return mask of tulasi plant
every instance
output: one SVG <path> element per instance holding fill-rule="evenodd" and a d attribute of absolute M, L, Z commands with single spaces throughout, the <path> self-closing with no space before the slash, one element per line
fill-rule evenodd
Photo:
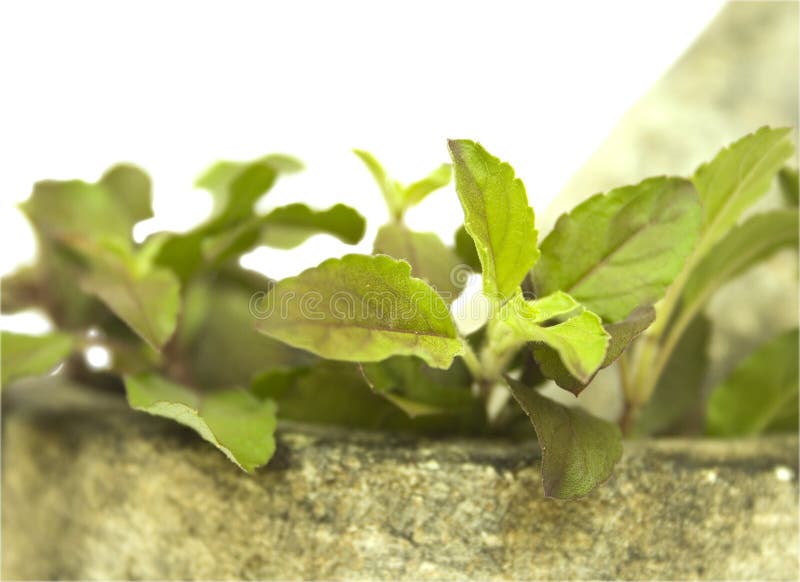
<path fill-rule="evenodd" d="M 116 166 L 96 182 L 40 182 L 23 209 L 36 229 L 41 253 L 37 263 L 3 280 L 3 312 L 42 308 L 59 330 L 43 337 L 3 333 L 3 384 L 43 374 L 66 362 L 53 382 L 76 382 L 104 389 L 124 388 L 131 407 L 190 426 L 247 472 L 267 462 L 275 450 L 274 433 L 278 418 L 395 431 L 517 437 L 530 421 L 543 451 L 542 476 L 545 495 L 563 498 L 582 497 L 609 477 L 622 453 L 622 437 L 668 431 L 701 401 L 707 401 L 706 431 L 722 436 L 797 428 L 797 330 L 780 335 L 748 356 L 707 399 L 703 394 L 710 326 L 702 311 L 717 289 L 781 248 L 797 248 L 797 175 L 783 165 L 793 152 L 788 130 L 763 128 L 728 147 L 689 178 L 657 177 L 591 197 L 563 216 L 541 243 L 524 185 L 511 167 L 471 140 L 449 141 L 451 162 L 407 186 L 392 178 L 371 153 L 355 150 L 377 182 L 388 208 L 389 221 L 378 230 L 371 255 L 346 254 L 278 282 L 239 266 L 238 257 L 260 245 L 289 249 L 322 232 L 352 245 L 362 238 L 366 225 L 357 211 L 340 204 L 319 212 L 299 203 L 259 213 L 255 205 L 280 176 L 302 168 L 293 158 L 276 154 L 248 162 L 220 162 L 197 181 L 214 196 L 214 212 L 204 223 L 186 233 L 160 232 L 137 244 L 130 235 L 133 224 L 152 216 L 149 178 L 134 166 Z M 452 173 L 465 220 L 451 247 L 433 233 L 416 232 L 405 223 L 405 211 L 450 182 Z M 602 368 L 617 368 L 626 410 L 617 424 L 554 400 L 544 388 L 548 379 L 569 394 L 578 396 Z M 741 219 L 779 173 L 788 206 Z M 80 351 L 98 344 L 111 352 L 110 370 L 99 372 L 86 365 Z M 470 269 L 480 275 L 480 292 L 464 291 Z"/>

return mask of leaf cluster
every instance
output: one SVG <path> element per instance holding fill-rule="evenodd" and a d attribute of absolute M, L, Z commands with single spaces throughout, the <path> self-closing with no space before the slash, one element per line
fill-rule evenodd
<path fill-rule="evenodd" d="M 702 393 L 711 328 L 703 311 L 716 290 L 781 249 L 798 247 L 797 172 L 783 166 L 794 151 L 786 130 L 765 127 L 727 147 L 689 177 L 660 176 L 591 197 L 560 218 L 541 242 L 525 187 L 512 168 L 472 140 L 450 140 L 450 161 L 409 186 L 393 179 L 371 153 L 354 150 L 378 184 L 391 218 L 377 232 L 372 254 L 346 254 L 278 282 L 241 267 L 238 258 L 261 244 L 288 250 L 321 233 L 353 245 L 363 238 L 366 223 L 356 210 L 340 204 L 318 211 L 298 202 L 261 213 L 256 206 L 280 178 L 303 168 L 294 158 L 274 154 L 246 162 L 219 162 L 196 181 L 215 198 L 209 219 L 186 233 L 159 232 L 138 243 L 131 236 L 133 225 L 152 216 L 150 179 L 140 168 L 117 165 L 95 182 L 39 182 L 22 208 L 36 230 L 41 252 L 37 263 L 3 279 L 3 312 L 37 308 L 47 313 L 57 330 L 45 336 L 2 335 L 2 384 L 53 371 L 89 385 L 119 386 L 133 408 L 187 425 L 247 472 L 266 463 L 275 450 L 274 433 L 278 419 L 423 433 L 519 436 L 524 418 L 531 422 L 543 455 L 542 476 L 545 495 L 563 498 L 582 497 L 608 478 L 622 453 L 622 437 L 670 431 L 702 402 L 705 430 L 718 436 L 797 428 L 797 329 L 778 336 L 745 358 L 706 399 Z M 465 220 L 451 242 L 411 228 L 404 221 L 405 211 L 449 183 L 452 177 Z M 550 397 L 547 384 L 577 397 L 604 367 L 617 370 L 626 409 L 618 423 L 592 416 L 575 400 L 567 406 Z M 779 173 L 787 207 L 745 216 Z M 88 366 L 81 354 L 96 344 L 110 351 L 111 363 L 102 374 Z M 466 287 L 470 273 L 481 289 Z"/>

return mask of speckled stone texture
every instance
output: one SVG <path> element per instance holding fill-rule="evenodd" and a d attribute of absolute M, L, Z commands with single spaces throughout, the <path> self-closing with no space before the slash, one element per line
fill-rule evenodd
<path fill-rule="evenodd" d="M 625 456 L 611 480 L 586 499 L 564 502 L 542 498 L 536 449 L 533 443 L 417 440 L 413 438 L 284 427 L 279 436 L 279 451 L 270 466 L 249 477 L 189 431 L 117 404 L 75 396 L 68 402 L 35 389 L 19 396 L 4 394 L 2 512 L 2 579 L 760 579 L 798 579 L 797 437 L 777 437 L 746 441 L 666 441 L 626 443 Z"/>

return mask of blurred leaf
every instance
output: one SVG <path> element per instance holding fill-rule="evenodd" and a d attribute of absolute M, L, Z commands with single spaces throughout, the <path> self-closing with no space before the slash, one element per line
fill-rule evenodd
<path fill-rule="evenodd" d="M 368 384 L 375 393 L 383 396 L 411 417 L 434 414 L 466 414 L 480 417 L 481 407 L 480 401 L 474 397 L 471 391 L 472 380 L 466 368 L 461 360 L 455 360 L 449 370 L 442 370 L 429 367 L 420 359 L 408 356 L 396 356 L 382 362 L 362 364 L 361 368 Z"/>
<path fill-rule="evenodd" d="M 798 330 L 794 329 L 776 337 L 762 345 L 752 353 L 712 392 L 707 411 L 707 430 L 709 434 L 719 436 L 733 436 L 752 435 L 768 431 L 774 423 L 793 432 L 797 432 L 798 398 Z"/>
<path fill-rule="evenodd" d="M 249 386 L 255 376 L 268 370 L 308 366 L 316 358 L 257 332 L 255 328 L 260 316 L 258 299 L 265 293 L 266 289 L 253 288 L 249 291 L 229 284 L 215 283 L 194 284 L 188 289 L 184 304 L 184 316 L 179 333 L 182 351 L 186 353 L 188 374 L 195 385 L 205 388 L 233 385 Z"/>
<path fill-rule="evenodd" d="M 340 259 L 330 259 L 300 274 L 277 283 L 268 295 L 264 318 L 257 323 L 259 331 L 296 347 L 308 350 L 328 359 L 366 362 L 383 360 L 393 355 L 417 355 L 434 367 L 448 368 L 455 356 L 461 353 L 462 347 L 446 304 L 425 282 L 411 277 L 409 264 L 386 256 L 347 255 Z"/>
<path fill-rule="evenodd" d="M 141 262 L 137 262 L 135 258 L 107 249 L 98 250 L 93 256 L 89 272 L 81 277 L 80 283 L 83 290 L 98 297 L 137 334 L 155 349 L 160 349 L 175 331 L 178 316 L 180 284 L 175 276 L 167 270 Z"/>
<path fill-rule="evenodd" d="M 409 426 L 409 420 L 405 414 L 388 401 L 371 391 L 355 364 L 330 361 L 322 361 L 308 370 L 293 374 L 264 374 L 254 381 L 252 391 L 260 397 L 274 399 L 278 404 L 281 419 L 327 424 L 342 425 L 349 427 L 376 429 L 388 426 Z"/>
<path fill-rule="evenodd" d="M 200 228 L 186 233 L 168 233 L 164 235 L 160 233 L 155 236 L 164 236 L 165 240 L 160 244 L 159 251 L 154 260 L 157 265 L 171 270 L 181 282 L 185 283 L 202 268 L 204 263 L 203 246 L 207 234 Z"/>
<path fill-rule="evenodd" d="M 626 318 L 637 306 L 657 302 L 681 270 L 694 245 L 700 227 L 701 207 L 690 183 L 682 179 L 659 177 L 646 180 L 637 185 L 615 189 L 607 194 L 593 196 L 560 218 L 541 246 L 542 256 L 533 273 L 537 295 L 545 295 L 561 289 L 608 322 L 617 322 Z"/>
<path fill-rule="evenodd" d="M 428 175 L 428 176 L 405 187 L 403 191 L 403 202 L 405 209 L 418 204 L 431 193 L 445 186 L 450 183 L 452 173 L 450 164 L 443 164 Z"/>
<path fill-rule="evenodd" d="M 126 213 L 133 221 L 137 222 L 153 217 L 152 200 L 152 187 L 150 177 L 141 169 L 135 166 L 127 164 L 120 164 L 112 167 L 101 177 L 99 184 L 107 189 L 120 206 L 124 208 Z"/>
<path fill-rule="evenodd" d="M 762 127 L 757 131 L 744 137 L 720 151 L 712 161 L 700 166 L 692 179 L 703 204 L 703 225 L 702 236 L 695 251 L 698 258 L 703 256 L 734 226 L 745 211 L 767 192 L 775 175 L 794 151 L 790 136 L 790 129 Z"/>
<path fill-rule="evenodd" d="M 270 220 L 268 216 L 255 216 L 256 204 L 272 187 L 277 177 L 282 173 L 289 173 L 302 169 L 300 162 L 287 156 L 277 154 L 262 157 L 252 162 L 238 162 L 222 161 L 212 166 L 194 184 L 211 191 L 215 200 L 215 209 L 210 218 L 204 223 L 186 233 L 159 233 L 164 239 L 155 258 L 156 264 L 171 269 L 184 284 L 198 274 L 219 268 L 228 261 L 236 258 L 258 245 L 264 223 Z M 318 216 L 309 210 L 310 217 L 334 232 L 330 234 L 351 236 L 358 220 L 342 210 L 334 210 L 338 205 L 328 211 L 320 212 Z M 302 213 L 295 210 L 291 216 L 302 222 Z M 309 224 L 298 224 L 294 231 L 299 233 L 302 228 L 309 228 Z M 291 204 L 288 208 L 303 206 Z"/>
<path fill-rule="evenodd" d="M 139 211 L 132 212 L 122 197 L 115 197 L 101 183 L 93 184 L 75 180 L 62 182 L 54 181 L 44 181 L 36 183 L 31 197 L 19 206 L 40 234 L 45 238 L 68 244 L 78 241 L 113 239 L 130 243 L 132 228 L 139 219 Z"/>
<path fill-rule="evenodd" d="M 326 360 L 303 370 L 277 370 L 261 375 L 254 381 L 252 391 L 260 397 L 270 398 L 277 401 L 281 419 L 365 429 L 436 435 L 468 434 L 473 435 L 484 434 L 486 429 L 481 410 L 477 411 L 478 417 L 472 416 L 470 411 L 447 414 L 424 415 L 412 418 L 387 399 L 371 390 L 357 364 Z"/>
<path fill-rule="evenodd" d="M 46 335 L 38 336 L 25 335 L 4 331 L 0 333 L 0 354 L 2 358 L 0 366 L 2 385 L 5 386 L 17 379 L 29 376 L 38 376 L 47 374 L 70 355 L 75 343 L 71 336 L 56 332 L 52 332 Z"/>
<path fill-rule="evenodd" d="M 798 209 L 780 209 L 753 216 L 740 225 L 733 228 L 700 262 L 692 271 L 684 289 L 682 304 L 682 310 L 690 314 L 698 312 L 721 286 L 784 247 L 798 247 Z"/>
<path fill-rule="evenodd" d="M 207 233 L 215 233 L 229 226 L 250 218 L 254 215 L 256 202 L 271 189 L 277 177 L 277 173 L 269 164 L 255 163 L 243 168 L 231 181 L 227 188 L 226 195 L 221 203 L 218 211 L 206 228 Z"/>
<path fill-rule="evenodd" d="M 635 433 L 641 435 L 659 434 L 669 430 L 686 416 L 691 407 L 699 402 L 709 363 L 708 348 L 711 336 L 711 321 L 702 315 L 695 319 L 681 338 L 669 359 L 652 395 L 636 419 Z"/>
<path fill-rule="evenodd" d="M 471 237 L 463 225 L 455 232 L 455 245 L 456 251 L 464 263 L 468 265 L 475 273 L 481 273 L 481 268 L 480 261 L 475 244 Z"/>
<path fill-rule="evenodd" d="M 609 477 L 622 454 L 621 433 L 616 425 L 597 418 L 578 408 L 565 407 L 539 394 L 536 389 L 530 388 L 511 378 L 506 378 L 512 394 L 530 419 L 536 432 L 542 452 L 542 479 L 545 496 L 565 499 L 584 496 Z"/>
<path fill-rule="evenodd" d="M 474 241 L 482 266 L 484 294 L 488 297 L 503 302 L 511 298 L 530 269 L 536 262 L 539 255 L 533 210 L 528 204 L 526 192 L 522 181 L 515 177 L 512 167 L 491 155 L 481 145 L 468 140 L 449 140 L 449 146 L 455 169 L 456 188 L 465 214 L 464 226 Z"/>
<path fill-rule="evenodd" d="M 298 379 L 309 372 L 311 367 L 281 367 L 273 368 L 259 374 L 253 378 L 251 386 L 251 392 L 256 396 L 263 399 L 268 398 L 278 399 L 284 396 L 288 390 L 292 389 Z"/>
<path fill-rule="evenodd" d="M 385 254 L 397 259 L 401 259 L 410 263 L 413 276 L 423 279 L 431 285 L 448 304 L 455 300 L 466 282 L 466 274 L 459 269 L 460 263 L 459 258 L 434 233 L 420 233 L 409 230 L 405 225 L 398 223 L 390 223 L 380 228 L 375 239 L 373 251 L 376 254 Z"/>
<path fill-rule="evenodd" d="M 224 205 L 227 198 L 226 191 L 236 177 L 245 169 L 253 164 L 266 166 L 279 174 L 290 174 L 298 172 L 305 168 L 299 160 L 284 154 L 270 154 L 253 160 L 240 162 L 223 160 L 213 164 L 195 180 L 195 187 L 207 190 L 213 194 L 219 207 Z"/>
<path fill-rule="evenodd" d="M 787 204 L 797 208 L 800 201 L 800 181 L 798 177 L 798 169 L 785 166 L 780 171 L 778 175 L 782 193 Z"/>
<path fill-rule="evenodd" d="M 272 401 L 258 399 L 244 390 L 233 388 L 221 390 L 201 396 L 187 388 L 155 375 L 126 376 L 125 382 L 129 403 L 134 409 L 171 419 L 191 428 L 219 449 L 232 461 L 245 471 L 250 472 L 269 461 L 275 450 L 274 432 L 276 425 L 275 406 Z"/>
<path fill-rule="evenodd" d="M 326 210 L 314 210 L 303 204 L 297 203 L 274 209 L 260 221 L 262 227 L 261 242 L 269 246 L 285 249 L 290 249 L 296 247 L 315 234 L 329 234 L 348 244 L 356 244 L 363 238 L 366 227 L 366 221 L 355 209 L 342 204 L 337 204 Z"/>

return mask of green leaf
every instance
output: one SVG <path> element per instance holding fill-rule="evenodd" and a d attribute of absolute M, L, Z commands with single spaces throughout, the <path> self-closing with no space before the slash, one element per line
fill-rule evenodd
<path fill-rule="evenodd" d="M 450 182 L 451 174 L 450 164 L 443 164 L 424 178 L 406 186 L 389 176 L 384 168 L 371 153 L 363 150 L 354 149 L 353 151 L 362 161 L 368 169 L 379 186 L 392 216 L 397 220 L 401 219 L 405 211 L 412 206 L 417 205 L 432 192 L 445 186 Z"/>
<path fill-rule="evenodd" d="M 163 236 L 164 240 L 154 260 L 157 265 L 170 270 L 184 283 L 191 279 L 204 265 L 204 258 L 203 247 L 206 240 L 206 234 L 203 229 L 197 229 L 184 233 L 159 233 L 154 236 Z"/>
<path fill-rule="evenodd" d="M 656 316 L 655 308 L 651 305 L 644 305 L 636 308 L 623 320 L 619 322 L 603 325 L 610 337 L 610 341 L 602 367 L 605 368 L 618 359 L 631 343 L 652 324 Z"/>
<path fill-rule="evenodd" d="M 220 281 L 213 283 L 197 283 L 187 289 L 179 335 L 181 352 L 185 354 L 187 382 L 205 388 L 234 385 L 249 386 L 255 376 L 270 370 L 281 369 L 293 369 L 307 366 L 315 360 L 313 356 L 257 332 L 255 327 L 261 314 L 259 301 L 266 293 L 267 287 L 242 288 Z"/>
<path fill-rule="evenodd" d="M 623 320 L 639 305 L 654 303 L 660 298 L 682 268 L 694 245 L 700 227 L 701 207 L 690 183 L 678 178 L 657 177 L 646 180 L 637 185 L 615 189 L 605 195 L 593 196 L 559 219 L 553 231 L 546 237 L 541 246 L 542 256 L 534 270 L 533 277 L 537 295 L 545 295 L 558 290 L 566 292 L 606 321 L 615 322 Z"/>
<path fill-rule="evenodd" d="M 525 301 L 519 295 L 502 309 L 494 328 L 491 344 L 494 348 L 502 352 L 520 346 L 528 342 L 542 342 L 555 351 L 566 369 L 571 375 L 584 383 L 588 382 L 603 362 L 610 338 L 603 328 L 602 322 L 596 314 L 586 311 L 550 327 L 545 327 L 541 324 L 555 317 L 573 312 L 579 305 L 566 294 L 558 293 L 537 301 Z"/>
<path fill-rule="evenodd" d="M 264 374 L 254 380 L 252 391 L 260 397 L 276 400 L 280 411 L 281 419 L 373 429 L 391 427 L 410 426 L 409 418 L 390 402 L 371 391 L 356 365 L 352 363 L 329 361 L 322 361 L 309 369 L 293 374 Z"/>
<path fill-rule="evenodd" d="M 785 166 L 780 171 L 778 175 L 781 191 L 787 204 L 796 208 L 800 202 L 800 180 L 798 177 L 798 169 Z"/>
<path fill-rule="evenodd" d="M 208 190 L 213 194 L 218 207 L 223 206 L 227 198 L 227 190 L 235 178 L 245 169 L 254 164 L 268 166 L 275 172 L 279 174 L 289 174 L 298 172 L 304 169 L 303 165 L 299 160 L 284 154 L 270 154 L 254 160 L 241 162 L 223 160 L 212 165 L 195 180 L 195 187 Z"/>
<path fill-rule="evenodd" d="M 434 233 L 420 233 L 409 230 L 405 225 L 398 223 L 390 223 L 380 228 L 375 239 L 373 250 L 375 254 L 385 254 L 394 258 L 408 261 L 412 269 L 412 275 L 426 281 L 449 303 L 456 299 L 466 283 L 467 273 L 461 269 L 459 258 Z"/>
<path fill-rule="evenodd" d="M 798 398 L 798 330 L 794 329 L 765 343 L 751 354 L 713 391 L 708 404 L 707 419 L 707 431 L 712 435 L 727 436 L 752 435 L 767 431 L 775 424 L 797 431 Z"/>
<path fill-rule="evenodd" d="M 329 234 L 348 244 L 357 244 L 365 234 L 366 221 L 355 209 L 342 204 L 337 204 L 326 210 L 314 210 L 303 204 L 296 203 L 273 210 L 260 221 L 262 229 L 261 242 L 269 246 L 285 249 L 290 249 L 296 247 L 315 234 Z"/>
<path fill-rule="evenodd" d="M 251 392 L 260 399 L 265 399 L 270 398 L 277 401 L 289 391 L 293 389 L 295 384 L 298 379 L 309 372 L 311 368 L 305 367 L 278 367 L 267 370 L 259 374 L 253 378 L 251 386 Z"/>
<path fill-rule="evenodd" d="M 268 400 L 259 400 L 246 391 L 236 388 L 220 390 L 202 396 L 185 387 L 158 376 L 145 374 L 125 377 L 125 383 L 129 404 L 135 409 L 151 414 L 168 418 L 191 428 L 219 449 L 232 461 L 245 471 L 250 472 L 269 461 L 275 450 L 274 432 L 276 427 L 275 404 Z"/>
<path fill-rule="evenodd" d="M 384 397 L 406 413 L 410 417 L 435 414 L 474 414 L 480 410 L 480 403 L 471 393 L 472 380 L 462 361 L 455 359 L 450 369 L 442 370 L 431 368 L 418 358 L 406 356 L 396 356 L 382 362 L 362 364 L 361 368 L 367 382 L 374 392 Z"/>
<path fill-rule="evenodd" d="M 110 239 L 131 242 L 131 230 L 141 215 L 137 212 L 132 213 L 123 197 L 116 198 L 100 183 L 92 184 L 77 180 L 72 181 L 44 181 L 36 183 L 31 197 L 20 206 L 40 234 L 46 238 L 67 244 L 83 241 Z"/>
<path fill-rule="evenodd" d="M 709 363 L 708 348 L 711 337 L 711 321 L 707 318 L 702 316 L 696 318 L 682 336 L 660 376 L 652 395 L 639 414 L 636 420 L 635 431 L 637 435 L 649 435 L 662 433 L 669 430 L 677 423 L 685 419 L 690 408 L 699 402 Z"/>
<path fill-rule="evenodd" d="M 294 277 L 279 282 L 268 295 L 264 318 L 258 324 L 259 331 L 293 346 L 308 350 L 328 359 L 365 362 L 382 360 L 394 355 L 417 355 L 434 367 L 448 368 L 455 356 L 461 354 L 462 346 L 444 301 L 423 281 L 411 277 L 409 264 L 386 256 L 347 255 L 341 259 L 331 259 Z"/>
<path fill-rule="evenodd" d="M 584 496 L 609 478 L 617 461 L 621 458 L 622 450 L 621 433 L 617 426 L 595 417 L 580 409 L 565 407 L 539 394 L 534 388 L 530 388 L 511 378 L 506 379 L 514 397 L 531 420 L 537 435 L 542 452 L 542 479 L 545 496 L 565 499 Z"/>
<path fill-rule="evenodd" d="M 480 261 L 475 244 L 471 237 L 463 225 L 455 232 L 455 247 L 456 251 L 464 263 L 470 267 L 475 273 L 481 273 L 481 266 Z"/>
<path fill-rule="evenodd" d="M 155 349 L 160 349 L 174 332 L 177 322 L 180 298 L 180 283 L 170 271 L 106 248 L 93 250 L 90 271 L 81 277 L 80 284 L 83 290 L 98 297 L 104 303 L 137 334 Z"/>
<path fill-rule="evenodd" d="M 112 167 L 101 177 L 99 184 L 108 190 L 120 206 L 124 208 L 126 213 L 133 221 L 137 222 L 153 217 L 152 202 L 152 187 L 150 177 L 141 169 L 135 166 L 127 164 L 120 164 Z"/>
<path fill-rule="evenodd" d="M 598 371 L 611 365 L 624 351 L 655 319 L 655 309 L 651 306 L 640 306 L 632 311 L 626 319 L 617 323 L 607 324 L 603 326 L 610 338 L 604 359 Z M 580 381 L 572 375 L 562 362 L 557 351 L 545 344 L 540 343 L 533 346 L 532 352 L 542 374 L 547 378 L 554 380 L 558 386 L 577 395 L 592 381 L 594 374 L 585 382 Z"/>
<path fill-rule="evenodd" d="M 798 209 L 780 209 L 753 216 L 740 225 L 732 229 L 699 263 L 692 271 L 684 289 L 682 305 L 682 311 L 692 316 L 700 310 L 719 288 L 757 263 L 767 258 L 778 250 L 785 247 L 798 247 Z"/>
<path fill-rule="evenodd" d="M 450 164 L 443 164 L 428 175 L 428 176 L 405 187 L 403 191 L 403 203 L 405 209 L 418 204 L 431 193 L 449 184 L 452 172 Z"/>
<path fill-rule="evenodd" d="M 475 244 L 482 266 L 484 294 L 503 303 L 513 296 L 523 279 L 539 257 L 533 209 L 529 205 L 523 182 L 516 178 L 510 165 L 492 156 L 480 144 L 467 140 L 449 140 L 449 146 L 454 165 L 456 187 L 465 215 L 464 225 Z"/>
<path fill-rule="evenodd" d="M 270 165 L 262 163 L 253 163 L 242 169 L 231 181 L 227 188 L 225 197 L 221 197 L 219 210 L 207 227 L 207 231 L 211 233 L 217 232 L 221 229 L 240 222 L 253 216 L 256 204 L 260 198 L 270 190 L 274 184 L 278 174 Z"/>
<path fill-rule="evenodd" d="M 542 342 L 556 351 L 561 361 L 572 376 L 585 383 L 589 381 L 603 363 L 609 340 L 609 336 L 604 330 L 600 318 L 588 310 L 580 314 L 552 327 L 531 326 L 528 338 L 532 341 Z"/>
<path fill-rule="evenodd" d="M 357 364 L 323 360 L 308 368 L 292 372 L 288 369 L 271 371 L 256 378 L 251 389 L 260 397 L 271 398 L 277 402 L 281 419 L 365 429 L 418 433 L 430 435 L 483 434 L 486 428 L 481 407 L 455 410 L 448 414 L 428 414 L 412 418 L 384 396 L 371 390 Z M 449 370 L 442 373 L 449 375 Z"/>
<path fill-rule="evenodd" d="M 2 384 L 4 386 L 17 379 L 29 376 L 37 376 L 46 374 L 63 361 L 72 351 L 74 347 L 74 341 L 71 336 L 55 332 L 40 336 L 32 336 L 3 331 L 0 335 L 0 354 L 2 358 L 0 367 Z"/>
<path fill-rule="evenodd" d="M 762 127 L 757 131 L 744 137 L 720 151 L 712 161 L 699 167 L 694 174 L 693 181 L 703 205 L 703 235 L 696 252 L 698 258 L 702 256 L 737 223 L 743 212 L 766 193 L 775 175 L 794 151 L 790 136 L 790 129 Z"/>
<path fill-rule="evenodd" d="M 383 167 L 372 154 L 364 150 L 354 149 L 353 151 L 362 161 L 370 172 L 377 183 L 382 193 L 388 208 L 393 217 L 398 218 L 402 216 L 404 208 L 403 201 L 403 187 L 399 182 L 390 178 Z"/>

